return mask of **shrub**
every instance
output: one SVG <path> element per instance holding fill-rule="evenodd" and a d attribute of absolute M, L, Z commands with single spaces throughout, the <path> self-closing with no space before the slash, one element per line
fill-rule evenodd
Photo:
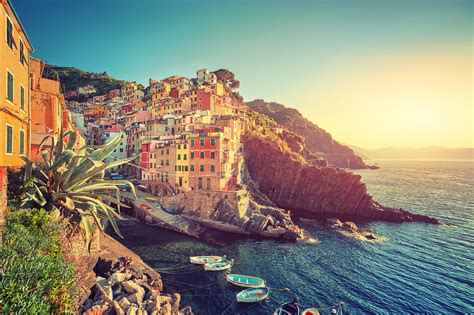
<path fill-rule="evenodd" d="M 8 215 L 4 237 L 4 243 L 0 250 L 0 268 L 1 272 L 0 287 L 0 313 L 29 314 L 49 314 L 70 313 L 74 305 L 74 269 L 72 265 L 65 263 L 62 254 L 60 239 L 61 227 L 57 221 L 52 220 L 46 210 L 17 210 Z"/>

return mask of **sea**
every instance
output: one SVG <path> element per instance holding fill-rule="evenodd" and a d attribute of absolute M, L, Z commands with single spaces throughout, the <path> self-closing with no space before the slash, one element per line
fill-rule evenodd
<path fill-rule="evenodd" d="M 359 224 L 360 228 L 372 230 L 386 240 L 375 244 L 344 236 L 325 225 L 301 220 L 296 222 L 307 230 L 320 241 L 315 244 L 291 243 L 269 240 L 244 239 L 228 235 L 213 235 L 216 245 L 133 221 L 123 222 L 120 227 L 125 239 L 119 240 L 143 258 L 146 263 L 159 270 L 162 275 L 166 293 L 180 292 L 182 305 L 190 305 L 196 314 L 272 314 L 279 304 L 298 297 L 302 307 L 317 307 L 321 314 L 330 314 L 333 307 L 344 301 L 344 314 L 474 314 L 474 161 L 371 160 L 381 167 L 377 170 L 363 170 L 353 171 L 361 176 L 370 194 L 383 205 L 398 207 L 437 218 L 444 224 L 402 223 L 372 222 Z M 264 278 L 271 289 L 268 301 L 254 304 L 242 304 L 235 302 L 235 295 L 240 289 L 225 282 L 225 272 L 206 272 L 187 263 L 189 255 L 224 255 L 235 260 L 232 272 Z"/>

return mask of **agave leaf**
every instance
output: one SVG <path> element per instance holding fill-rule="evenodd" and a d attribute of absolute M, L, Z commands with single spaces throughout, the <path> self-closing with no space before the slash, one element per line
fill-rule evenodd
<path fill-rule="evenodd" d="M 111 140 L 107 143 L 106 143 L 104 147 L 101 148 L 96 150 L 90 154 L 90 158 L 95 161 L 101 161 L 103 160 L 113 152 L 120 144 L 122 140 L 123 136 L 122 134 L 119 134 Z"/>
<path fill-rule="evenodd" d="M 76 142 L 77 136 L 77 134 L 75 132 L 69 131 L 70 132 L 67 144 L 67 149 L 71 150 L 73 149 Z M 68 134 L 67 132 L 66 135 Z"/>
<path fill-rule="evenodd" d="M 70 197 L 66 196 L 65 199 L 65 203 L 67 208 L 71 209 L 75 209 L 75 205 L 73 201 Z"/>

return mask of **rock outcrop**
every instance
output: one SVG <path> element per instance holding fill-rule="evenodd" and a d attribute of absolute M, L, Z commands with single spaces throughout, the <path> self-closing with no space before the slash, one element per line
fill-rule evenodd
<path fill-rule="evenodd" d="M 245 163 L 254 186 L 271 200 L 277 207 L 293 210 L 296 215 L 308 218 L 321 218 L 336 217 L 341 219 L 360 220 L 382 220 L 392 222 L 406 222 L 415 221 L 431 223 L 439 223 L 436 219 L 411 213 L 405 210 L 385 207 L 376 202 L 367 192 L 366 187 L 360 180 L 360 176 L 332 166 L 323 166 L 308 162 L 300 153 L 293 151 L 294 145 L 290 145 L 279 136 L 272 134 L 265 135 L 258 131 L 254 130 L 243 136 Z"/>
<path fill-rule="evenodd" d="M 247 103 L 247 107 L 261 114 L 268 116 L 279 124 L 298 135 L 304 138 L 307 150 L 319 159 L 323 159 L 335 166 L 343 168 L 358 169 L 373 168 L 370 166 L 366 165 L 362 159 L 349 147 L 341 144 L 332 138 L 329 133 L 307 119 L 296 109 L 288 108 L 281 104 L 273 102 L 266 102 L 263 100 L 255 100 Z"/>

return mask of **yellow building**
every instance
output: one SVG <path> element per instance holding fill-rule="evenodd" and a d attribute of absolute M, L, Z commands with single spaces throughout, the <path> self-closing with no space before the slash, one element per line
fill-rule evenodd
<path fill-rule="evenodd" d="M 15 167 L 25 164 L 19 155 L 29 155 L 29 143 L 30 139 L 29 132 L 30 103 L 29 64 L 30 53 L 32 52 L 32 46 L 20 21 L 9 0 L 0 0 L 0 75 L 1 73 L 0 85 L 0 167 L 10 166 Z"/>
<path fill-rule="evenodd" d="M 176 191 L 181 192 L 190 191 L 189 180 L 189 146 L 186 139 L 182 140 L 177 140 L 176 145 L 176 161 L 175 165 L 176 183 Z"/>

